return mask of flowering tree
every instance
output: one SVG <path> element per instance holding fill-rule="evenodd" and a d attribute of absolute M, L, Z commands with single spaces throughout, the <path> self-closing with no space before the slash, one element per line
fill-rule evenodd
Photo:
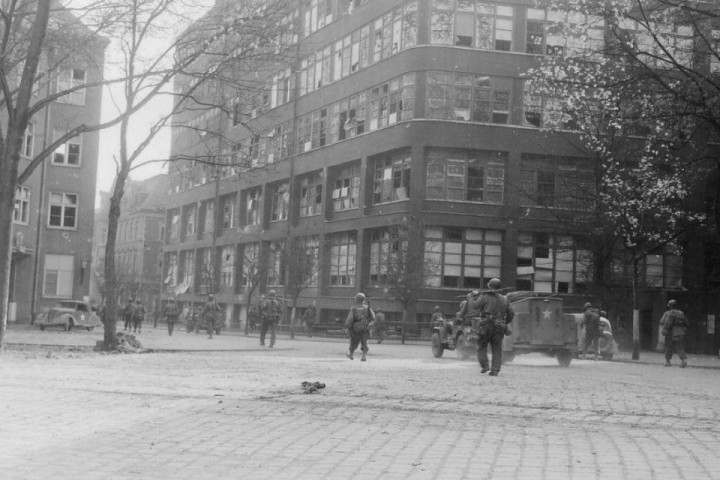
<path fill-rule="evenodd" d="M 705 222 L 704 216 L 688 207 L 689 189 L 697 178 L 685 159 L 696 159 L 704 138 L 697 130 L 710 125 L 705 107 L 693 108 L 689 101 L 694 76 L 688 70 L 685 78 L 675 72 L 684 68 L 695 47 L 679 40 L 676 22 L 680 11 L 677 2 L 653 2 L 663 8 L 647 10 L 649 3 L 639 0 L 616 0 L 609 2 L 582 0 L 553 0 L 548 2 L 547 51 L 539 66 L 530 72 L 526 92 L 526 116 L 531 122 L 567 139 L 593 164 L 594 189 L 586 192 L 580 213 L 575 212 L 574 221 L 583 223 L 596 241 L 594 259 L 609 259 L 619 246 L 625 259 L 631 266 L 633 309 L 633 359 L 639 358 L 639 321 L 638 296 L 641 264 L 648 255 L 679 249 L 681 235 Z M 594 269 L 597 280 L 607 268 L 596 263 Z M 696 27 L 704 26 L 698 19 Z"/>

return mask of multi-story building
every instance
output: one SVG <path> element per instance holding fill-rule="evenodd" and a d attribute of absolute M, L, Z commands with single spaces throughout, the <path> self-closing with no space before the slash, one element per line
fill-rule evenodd
<path fill-rule="evenodd" d="M 168 189 L 168 175 L 162 174 L 143 180 L 130 180 L 126 185 L 126 190 L 121 203 L 121 213 L 118 223 L 118 234 L 116 243 L 115 258 L 116 273 L 121 286 L 121 302 L 133 297 L 141 299 L 148 312 L 154 312 L 158 295 L 161 289 L 162 240 L 165 226 L 165 206 Z"/>
<path fill-rule="evenodd" d="M 247 263 L 261 259 L 261 293 L 273 288 L 283 295 L 289 275 L 284 255 L 290 238 L 302 238 L 319 252 L 317 277 L 300 295 L 300 307 L 316 302 L 322 324 L 345 318 L 349 301 L 358 290 L 371 294 L 373 308 L 382 308 L 391 322 L 400 322 L 404 306 L 386 285 L 388 253 L 403 247 L 417 253 L 415 272 L 422 272 L 424 284 L 408 308 L 407 323 L 420 332 L 436 304 L 449 316 L 457 310 L 459 295 L 485 286 L 491 277 L 499 277 L 507 287 L 562 294 L 571 309 L 592 296 L 583 227 L 554 223 L 546 208 L 573 208 L 562 187 L 571 177 L 579 188 L 592 181 L 593 166 L 568 144 L 538 128 L 554 117 L 550 105 L 524 95 L 524 75 L 548 49 L 561 50 L 568 38 L 549 37 L 544 29 L 547 13 L 528 0 L 353 0 L 303 0 L 294 14 L 298 46 L 294 65 L 269 76 L 267 93 L 234 110 L 251 112 L 250 130 L 234 117 L 215 112 L 185 112 L 177 117 L 172 154 L 202 155 L 208 148 L 242 160 L 243 168 L 223 170 L 216 180 L 205 165 L 177 162 L 171 166 L 171 189 L 166 222 L 165 275 L 181 301 L 199 301 L 205 292 L 200 271 L 206 259 L 219 258 L 218 300 L 227 307 L 231 325 L 243 324 L 247 302 Z M 658 320 L 669 295 L 685 301 L 690 314 L 699 318 L 720 309 L 707 294 L 704 280 L 693 279 L 691 292 L 683 286 L 687 271 L 702 264 L 704 244 L 686 259 L 670 254 L 648 258 L 645 267 L 645 289 L 641 293 L 641 336 L 643 348 L 654 348 Z M 627 294 L 606 308 L 620 337 L 631 334 L 631 307 Z M 215 128 L 215 142 L 196 139 L 179 125 L 201 125 Z M 394 232 L 403 224 L 411 234 L 399 243 Z M 699 329 L 695 346 L 707 343 Z M 592 41 L 603 42 L 601 32 Z"/>
<path fill-rule="evenodd" d="M 70 298 L 81 299 L 88 296 L 91 263 L 99 132 L 88 132 L 69 140 L 58 148 L 37 168 L 29 179 L 17 188 L 14 218 L 10 289 L 10 321 L 30 323 L 35 314 L 55 304 L 57 300 Z M 28 126 L 21 152 L 21 171 L 34 156 L 70 129 L 79 125 L 95 125 L 100 123 L 101 99 L 101 87 L 95 86 L 76 90 L 52 102 L 37 114 Z M 78 86 L 102 81 L 106 40 L 96 37 L 94 41 L 88 41 L 82 54 L 76 55 L 48 48 L 43 56 L 40 69 L 49 69 L 38 84 L 33 101 Z M 67 11 L 55 10 L 53 15 L 62 16 L 62 22 L 76 22 Z"/>

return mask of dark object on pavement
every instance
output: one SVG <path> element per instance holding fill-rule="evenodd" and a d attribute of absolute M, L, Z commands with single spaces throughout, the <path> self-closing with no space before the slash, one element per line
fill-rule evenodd
<path fill-rule="evenodd" d="M 325 388 L 325 384 L 324 383 L 303 381 L 301 384 L 303 391 L 303 393 L 308 394 L 314 393 L 321 389 Z"/>

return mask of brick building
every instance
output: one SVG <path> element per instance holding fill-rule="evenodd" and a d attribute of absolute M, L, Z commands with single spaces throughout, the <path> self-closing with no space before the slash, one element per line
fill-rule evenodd
<path fill-rule="evenodd" d="M 34 314 L 48 308 L 61 299 L 88 297 L 91 265 L 99 132 L 90 132 L 71 139 L 53 152 L 17 190 L 13 227 L 13 242 L 10 287 L 10 322 L 31 323 Z M 99 124 L 101 107 L 101 87 L 78 89 L 72 93 L 59 98 L 35 115 L 27 130 L 21 154 L 21 169 L 37 154 L 70 129 L 81 124 Z M 106 40 L 96 36 L 84 44 L 83 51 L 70 54 L 47 48 L 41 60 L 40 71 L 47 70 L 37 85 L 37 93 L 33 100 L 84 84 L 102 81 Z M 68 23 L 77 27 L 79 22 L 66 11 L 59 9 L 52 12 L 55 17 L 50 28 Z"/>
<path fill-rule="evenodd" d="M 172 154 L 201 155 L 209 149 L 241 162 L 242 168 L 224 169 L 216 176 L 205 165 L 173 162 L 165 241 L 166 286 L 184 302 L 201 300 L 208 290 L 200 272 L 203 264 L 216 259 L 217 299 L 226 307 L 229 326 L 242 325 L 248 300 L 246 263 L 257 261 L 263 272 L 259 292 L 275 289 L 283 296 L 292 273 L 285 253 L 291 240 L 299 238 L 317 258 L 317 274 L 300 296 L 300 308 L 316 302 L 322 324 L 330 324 L 345 316 L 350 300 L 358 290 L 371 295 L 373 308 L 382 308 L 396 327 L 402 318 L 403 305 L 387 286 L 388 259 L 405 241 L 424 275 L 424 285 L 408 308 L 407 330 L 422 334 L 435 304 L 449 316 L 457 310 L 458 296 L 483 286 L 494 276 L 513 288 L 556 293 L 565 297 L 568 308 L 578 308 L 593 295 L 582 226 L 556 225 L 546 207 L 572 209 L 563 186 L 572 177 L 576 189 L 592 183 L 593 166 L 568 144 L 537 127 L 553 119 L 550 105 L 524 95 L 524 73 L 549 49 L 565 49 L 567 39 L 549 37 L 543 28 L 548 15 L 531 1 L 427 0 L 304 0 L 290 16 L 299 44 L 293 64 L 268 76 L 265 93 L 226 111 L 250 112 L 250 130 L 234 117 L 214 111 L 177 115 Z M 654 348 L 658 320 L 669 295 L 686 302 L 690 314 L 700 319 L 720 308 L 710 302 L 708 282 L 695 278 L 685 286 L 686 273 L 704 264 L 705 243 L 699 241 L 686 259 L 667 253 L 647 259 L 641 303 L 643 348 Z M 627 292 L 620 291 L 607 308 L 620 340 L 630 335 L 632 317 Z M 693 340 L 696 348 L 717 349 L 717 334 L 706 335 L 699 327 Z M 181 125 L 208 128 L 216 133 L 201 140 Z M 399 224 L 411 233 L 399 243 L 395 233 Z M 591 41 L 603 42 L 602 31 Z"/>

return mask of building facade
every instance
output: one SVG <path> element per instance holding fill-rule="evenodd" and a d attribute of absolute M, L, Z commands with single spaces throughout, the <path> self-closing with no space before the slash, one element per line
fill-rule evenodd
<path fill-rule="evenodd" d="M 390 286 L 391 260 L 402 249 L 413 253 L 414 271 L 424 279 L 406 310 L 406 330 L 425 334 L 433 307 L 438 304 L 447 316 L 455 314 L 460 297 L 498 276 L 510 288 L 557 293 L 565 298 L 568 309 L 579 309 L 586 300 L 597 298 L 592 287 L 586 234 L 581 225 L 557 224 L 547 209 L 573 209 L 571 197 L 564 187 L 570 178 L 578 190 L 592 185 L 593 165 L 566 142 L 539 128 L 554 118 L 550 105 L 524 94 L 524 75 L 547 50 L 567 48 L 567 39 L 549 37 L 543 28 L 549 14 L 530 1 L 432 0 L 304 0 L 292 14 L 298 46 L 294 64 L 268 77 L 266 94 L 256 96 L 253 102 L 210 112 L 178 115 L 173 141 L 173 154 L 199 155 L 210 147 L 239 167 L 214 171 L 198 162 L 173 162 L 165 235 L 165 288 L 183 302 L 200 301 L 211 289 L 227 310 L 227 326 L 242 326 L 249 303 L 250 266 L 258 264 L 262 273 L 257 294 L 273 289 L 286 296 L 293 269 L 285 254 L 295 238 L 317 253 L 317 270 L 299 296 L 300 308 L 316 303 L 321 323 L 332 325 L 344 319 L 350 300 L 358 290 L 367 293 L 395 326 L 403 318 L 403 298 Z M 706 280 L 694 278 L 687 286 L 687 272 L 703 265 L 704 242 L 697 242 L 698 249 L 685 258 L 668 253 L 647 258 L 641 304 L 643 348 L 654 348 L 660 315 L 669 295 L 687 303 L 690 314 L 702 319 L 720 308 L 711 302 Z M 632 315 L 627 291 L 618 290 L 605 307 L 620 338 L 631 335 Z M 216 130 L 214 143 L 185 134 L 183 125 Z M 695 348 L 717 348 L 717 334 L 708 334 L 698 327 Z M 201 270 L 214 261 L 216 281 L 209 290 Z M 250 123 L 240 122 L 231 112 L 249 112 Z"/>
<path fill-rule="evenodd" d="M 10 322 L 31 323 L 35 314 L 47 309 L 61 299 L 83 299 L 89 295 L 90 269 L 92 260 L 93 218 L 99 142 L 99 132 L 88 132 L 74 138 L 61 145 L 37 168 L 29 179 L 17 188 L 13 228 L 13 240 L 10 288 Z M 95 125 L 100 123 L 101 87 L 79 89 L 52 102 L 35 116 L 27 129 L 21 155 L 21 170 L 32 158 L 73 127 L 84 124 Z M 49 49 L 44 53 L 40 70 L 47 69 L 47 74 L 38 83 L 34 100 L 82 85 L 102 81 L 106 41 L 98 37 L 86 43 L 82 55 L 69 55 Z M 54 25 L 77 21 L 66 12 L 59 10 L 53 13 L 59 17 Z"/>

